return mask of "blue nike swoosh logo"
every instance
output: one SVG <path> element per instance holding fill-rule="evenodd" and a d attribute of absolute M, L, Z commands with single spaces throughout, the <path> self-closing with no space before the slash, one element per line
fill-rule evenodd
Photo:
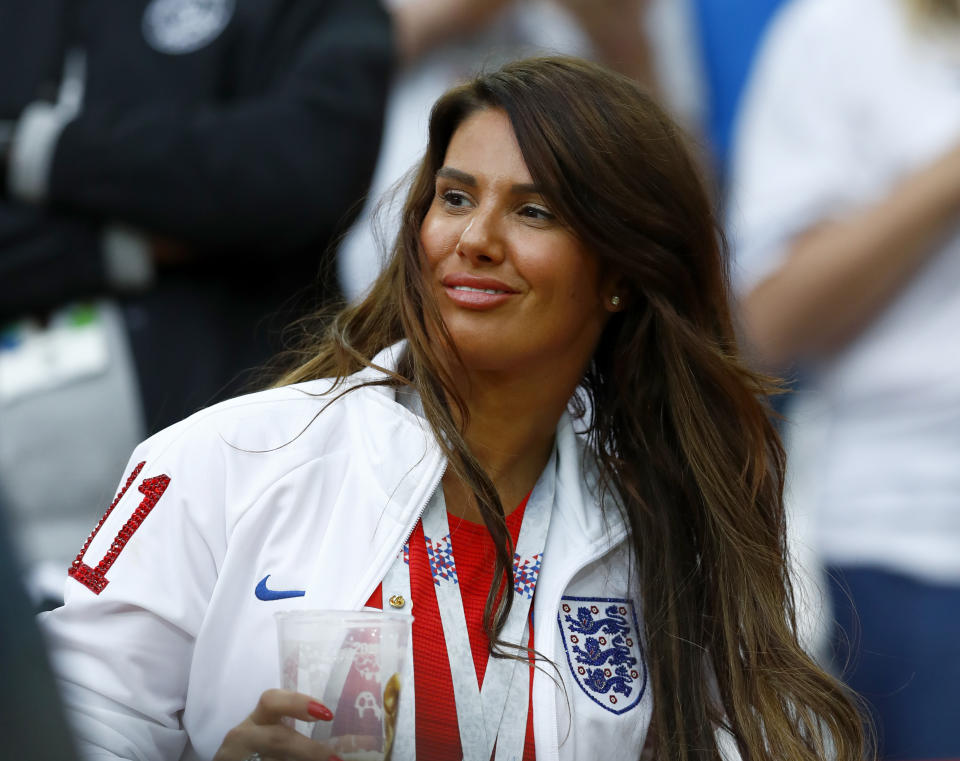
<path fill-rule="evenodd" d="M 270 590 L 267 586 L 267 581 L 271 575 L 268 574 L 261 579 L 257 585 L 255 590 L 255 594 L 258 599 L 262 601 L 269 601 L 296 597 L 305 596 L 305 590 Z"/>

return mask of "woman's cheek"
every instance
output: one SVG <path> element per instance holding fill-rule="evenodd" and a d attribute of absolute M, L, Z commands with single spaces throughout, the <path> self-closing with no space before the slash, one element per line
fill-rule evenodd
<path fill-rule="evenodd" d="M 421 226 L 420 235 L 420 241 L 423 253 L 429 263 L 433 262 L 437 259 L 438 243 L 438 236 L 437 223 L 431 219 L 431 215 L 428 214 Z"/>

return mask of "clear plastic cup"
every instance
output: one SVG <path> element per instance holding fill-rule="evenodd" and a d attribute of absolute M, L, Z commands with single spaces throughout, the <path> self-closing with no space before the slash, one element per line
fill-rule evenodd
<path fill-rule="evenodd" d="M 335 714 L 332 722 L 294 722 L 295 728 L 302 733 L 325 744 L 344 761 L 389 761 L 395 733 L 404 658 L 410 644 L 412 616 L 378 611 L 288 611 L 276 613 L 282 687 L 309 695 L 321 702 Z"/>

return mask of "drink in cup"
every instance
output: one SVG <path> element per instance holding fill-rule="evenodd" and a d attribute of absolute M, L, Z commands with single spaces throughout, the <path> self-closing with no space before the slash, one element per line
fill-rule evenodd
<path fill-rule="evenodd" d="M 335 714 L 332 722 L 294 722 L 297 730 L 326 745 L 344 761 L 390 761 L 395 732 L 404 660 L 410 642 L 412 616 L 375 611 L 290 611 L 276 614 L 282 687 L 309 695 L 326 705 Z"/>

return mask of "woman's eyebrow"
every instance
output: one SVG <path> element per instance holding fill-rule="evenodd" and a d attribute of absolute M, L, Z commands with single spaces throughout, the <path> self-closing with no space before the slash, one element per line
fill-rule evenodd
<path fill-rule="evenodd" d="M 471 187 L 476 187 L 478 184 L 476 177 L 470 174 L 454 168 L 445 166 L 440 168 L 436 174 L 436 178 L 441 178 L 450 179 Z M 510 189 L 513 194 L 541 194 L 540 186 L 534 183 L 518 183 L 512 185 Z"/>
<path fill-rule="evenodd" d="M 476 187 L 478 183 L 474 176 L 465 172 L 449 167 L 441 167 L 436 174 L 436 178 L 444 178 L 453 180 L 472 187 Z"/>

